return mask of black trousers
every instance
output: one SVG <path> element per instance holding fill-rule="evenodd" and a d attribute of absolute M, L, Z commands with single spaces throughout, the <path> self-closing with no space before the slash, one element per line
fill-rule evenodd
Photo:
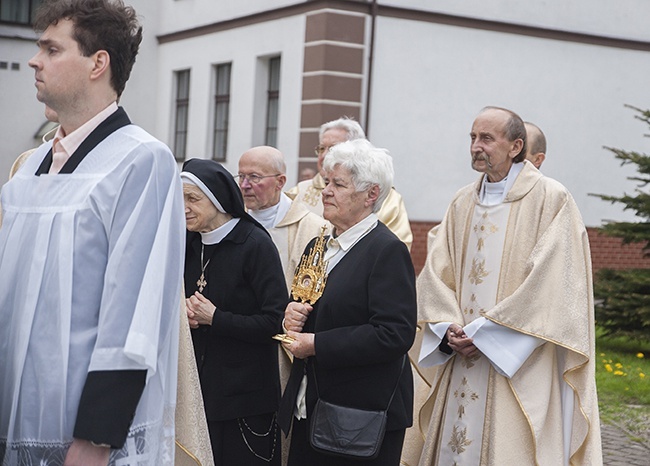
<path fill-rule="evenodd" d="M 323 454 L 316 451 L 310 446 L 309 439 L 309 420 L 305 419 L 301 420 L 293 419 L 293 422 L 289 455 L 288 466 L 399 466 L 405 433 L 405 429 L 386 432 L 384 438 L 378 457 L 371 461 L 363 460 L 350 460 L 345 458 Z"/>
<path fill-rule="evenodd" d="M 279 466 L 281 462 L 282 451 L 281 444 L 281 433 L 275 419 L 275 412 L 260 415 L 222 421 L 208 421 L 208 425 L 215 466 Z"/>

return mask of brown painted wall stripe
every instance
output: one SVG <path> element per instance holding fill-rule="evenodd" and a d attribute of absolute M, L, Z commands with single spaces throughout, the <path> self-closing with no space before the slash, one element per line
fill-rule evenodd
<path fill-rule="evenodd" d="M 303 77 L 302 100 L 323 99 L 340 100 L 347 101 L 360 102 L 361 98 L 362 82 L 361 78 L 335 76 L 327 75 L 318 75 L 314 76 L 307 76 Z"/>
<path fill-rule="evenodd" d="M 308 133 L 302 132 L 300 133 L 299 150 L 299 158 L 301 159 L 307 157 L 316 157 L 314 149 L 318 144 L 319 140 L 318 136 L 318 132 Z"/>
<path fill-rule="evenodd" d="M 301 128 L 305 128 L 318 127 L 325 122 L 337 119 L 342 116 L 347 116 L 352 117 L 359 121 L 361 108 L 359 106 L 323 103 L 307 104 L 303 103 L 301 117 Z"/>
<path fill-rule="evenodd" d="M 362 111 L 361 106 L 363 87 L 363 79 L 365 44 L 365 16 L 348 14 L 344 12 L 323 11 L 308 15 L 306 19 L 302 91 L 301 128 L 299 147 L 299 165 L 314 157 L 314 148 L 318 143 L 318 128 L 325 122 L 333 120 L 345 115 L 354 116 L 357 120 Z M 348 73 L 354 76 L 342 76 L 337 73 Z"/>
<path fill-rule="evenodd" d="M 364 50 L 360 48 L 354 48 L 330 44 L 319 44 L 317 45 L 306 45 L 304 48 L 304 71 L 307 72 L 323 70 L 361 74 L 363 70 L 363 56 Z"/>
<path fill-rule="evenodd" d="M 365 17 L 361 16 L 337 13 L 329 11 L 308 15 L 306 19 L 306 27 L 305 42 L 307 43 L 322 40 L 327 40 L 359 44 L 364 44 Z"/>

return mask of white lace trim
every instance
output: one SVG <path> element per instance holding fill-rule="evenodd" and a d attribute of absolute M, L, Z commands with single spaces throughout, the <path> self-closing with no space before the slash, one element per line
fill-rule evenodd
<path fill-rule="evenodd" d="M 132 426 L 124 446 L 121 450 L 112 450 L 110 455 L 109 466 L 171 466 L 174 462 L 174 406 L 165 408 L 162 421 L 144 425 Z M 71 442 L 55 441 L 42 441 L 34 439 L 26 439 L 9 443 L 6 438 L 0 438 L 0 456 L 3 466 L 63 466 L 66 454 Z"/>

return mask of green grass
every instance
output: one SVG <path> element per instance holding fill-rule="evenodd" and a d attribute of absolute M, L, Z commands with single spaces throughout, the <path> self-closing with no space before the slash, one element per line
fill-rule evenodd
<path fill-rule="evenodd" d="M 601 419 L 607 423 L 615 423 L 625 428 L 634 435 L 646 440 L 650 439 L 650 341 L 636 341 L 623 338 L 604 337 L 597 329 L 596 350 L 596 378 Z"/>

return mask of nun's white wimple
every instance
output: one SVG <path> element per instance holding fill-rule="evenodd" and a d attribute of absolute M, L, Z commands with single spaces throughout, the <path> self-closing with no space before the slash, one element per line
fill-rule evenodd
<path fill-rule="evenodd" d="M 220 213 L 227 213 L 211 191 L 207 187 L 197 176 L 190 172 L 183 171 L 180 175 L 184 183 L 191 184 L 196 186 L 207 196 L 217 209 Z"/>

